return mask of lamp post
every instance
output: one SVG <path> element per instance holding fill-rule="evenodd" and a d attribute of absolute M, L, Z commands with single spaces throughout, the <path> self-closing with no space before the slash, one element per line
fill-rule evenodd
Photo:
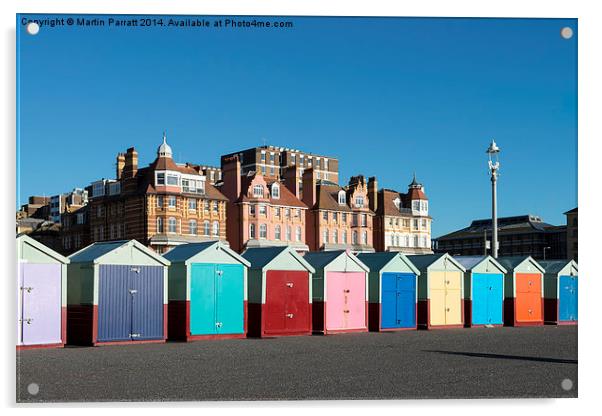
<path fill-rule="evenodd" d="M 498 256 L 498 238 L 497 215 L 497 181 L 499 166 L 499 155 L 500 149 L 493 138 L 486 152 L 489 157 L 488 165 L 489 167 L 489 173 L 491 177 L 492 189 L 492 257 L 497 258 Z"/>

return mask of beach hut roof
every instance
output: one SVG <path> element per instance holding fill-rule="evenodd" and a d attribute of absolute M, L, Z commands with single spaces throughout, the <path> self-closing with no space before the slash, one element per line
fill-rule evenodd
<path fill-rule="evenodd" d="M 250 266 L 250 262 L 235 252 L 230 248 L 228 243 L 221 241 L 206 241 L 208 242 L 191 243 L 178 245 L 162 256 L 173 263 L 178 263 L 183 262 L 187 263 L 197 255 L 202 252 L 209 249 L 221 249 L 233 258 L 248 267 Z"/>
<path fill-rule="evenodd" d="M 307 270 L 311 273 L 315 273 L 315 269 L 298 253 L 290 246 L 282 246 L 278 247 L 268 247 L 248 248 L 241 256 L 248 261 L 251 269 L 259 269 L 266 270 L 272 261 L 279 256 L 289 254 Z"/>
<path fill-rule="evenodd" d="M 332 250 L 334 251 L 311 252 L 306 253 L 303 257 L 306 261 L 316 269 L 321 269 L 325 267 L 336 259 L 342 256 L 346 256 L 356 263 L 360 268 L 366 272 L 370 271 L 369 267 L 365 264 L 357 257 L 350 252 L 346 250 Z"/>
<path fill-rule="evenodd" d="M 70 262 L 85 263 L 87 262 L 98 263 L 102 262 L 102 257 L 119 248 L 128 246 L 132 246 L 146 254 L 160 263 L 166 266 L 170 266 L 170 261 L 161 256 L 152 250 L 143 245 L 136 240 L 121 240 L 119 241 L 97 242 L 90 245 L 69 256 Z"/>
<path fill-rule="evenodd" d="M 369 267 L 371 271 L 378 271 L 382 269 L 396 258 L 400 258 L 416 275 L 420 275 L 420 271 L 406 256 L 401 253 L 397 252 L 378 252 L 374 253 L 360 253 L 357 257 L 365 264 Z"/>

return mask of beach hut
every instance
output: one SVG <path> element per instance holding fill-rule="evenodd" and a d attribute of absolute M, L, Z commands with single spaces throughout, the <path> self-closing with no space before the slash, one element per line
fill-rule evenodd
<path fill-rule="evenodd" d="M 315 270 L 312 279 L 312 328 L 314 333 L 328 334 L 346 332 L 364 332 L 368 330 L 367 323 L 368 267 L 355 256 L 346 250 L 336 250 L 334 251 L 308 252 L 303 257 Z"/>
<path fill-rule="evenodd" d="M 464 306 L 464 324 L 466 327 L 477 326 L 503 326 L 504 275 L 507 271 L 492 256 L 454 256 L 453 258 L 461 264 L 466 270 L 464 277 L 464 294 L 463 298 Z"/>
<path fill-rule="evenodd" d="M 227 243 L 220 241 L 211 241 L 207 242 L 186 244 L 175 247 L 163 256 L 171 262 L 168 275 L 168 338 L 187 341 L 214 338 L 241 338 L 246 336 L 247 280 L 247 268 L 250 263 L 229 248 Z"/>
<path fill-rule="evenodd" d="M 544 269 L 530 256 L 515 256 L 511 257 L 500 257 L 496 260 L 507 270 L 504 281 L 504 325 L 509 326 L 524 326 L 543 325 L 543 277 Z"/>
<path fill-rule="evenodd" d="M 170 262 L 135 240 L 94 243 L 70 256 L 67 299 L 68 343 L 90 345 L 100 345 L 134 343 L 164 342 L 167 336 L 167 288 L 168 268 Z"/>
<path fill-rule="evenodd" d="M 578 320 L 578 264 L 573 260 L 538 261 L 545 271 L 544 276 L 544 322 L 547 324 L 553 324 L 564 325 L 577 324 Z"/>
<path fill-rule="evenodd" d="M 311 277 L 315 270 L 302 256 L 289 246 L 275 247 L 251 248 L 246 250 L 241 256 L 250 263 L 248 275 L 248 335 L 257 337 L 311 334 L 311 304 L 312 300 Z"/>
<path fill-rule="evenodd" d="M 427 255 L 411 255 L 407 257 L 420 272 L 418 279 L 418 326 L 423 329 L 440 328 L 450 328 L 463 327 L 463 305 L 462 300 L 464 267 L 447 253 Z"/>
<path fill-rule="evenodd" d="M 417 280 L 420 272 L 405 255 L 397 252 L 380 252 L 376 253 L 358 253 L 358 258 L 369 267 L 369 327 L 370 331 L 384 331 L 415 330 L 417 326 L 416 312 L 417 308 Z"/>
<path fill-rule="evenodd" d="M 22 349 L 46 347 L 62 347 L 66 340 L 66 305 L 67 265 L 69 260 L 41 243 L 25 235 L 21 235 L 16 238 L 18 263 L 17 282 L 17 349 Z"/>

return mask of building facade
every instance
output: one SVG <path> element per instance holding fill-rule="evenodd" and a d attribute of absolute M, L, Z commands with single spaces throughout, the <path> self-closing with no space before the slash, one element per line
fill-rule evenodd
<path fill-rule="evenodd" d="M 56 223 L 60 223 L 62 214 L 79 209 L 80 208 L 88 203 L 88 189 L 76 188 L 70 192 L 51 196 L 49 202 L 49 219 Z"/>
<path fill-rule="evenodd" d="M 372 177 L 368 184 L 370 195 L 371 208 L 376 214 L 374 221 L 374 246 L 377 251 L 396 251 L 408 254 L 432 254 L 431 243 L 431 225 L 432 219 L 429 213 L 429 203 L 422 184 L 418 183 L 415 176 L 408 187 L 408 193 L 401 193 L 395 190 L 385 189 L 378 190 L 376 179 Z"/>
<path fill-rule="evenodd" d="M 240 253 L 248 248 L 259 247 L 289 245 L 299 252 L 307 251 L 305 222 L 307 206 L 278 180 L 271 177 L 264 177 L 261 172 L 249 171 L 243 175 L 241 164 L 237 154 L 228 159 L 222 158 L 222 174 L 223 180 L 218 189 L 230 200 L 227 206 L 227 238 L 231 248 Z"/>
<path fill-rule="evenodd" d="M 87 205 L 82 206 L 82 207 L 63 213 L 61 217 L 61 248 L 60 253 L 69 254 L 79 250 L 91 244 L 89 220 L 88 221 L 89 211 L 89 206 Z"/>
<path fill-rule="evenodd" d="M 285 176 L 288 170 L 296 169 L 299 187 L 301 192 L 303 191 L 302 180 L 304 171 L 310 168 L 314 170 L 317 179 L 323 179 L 331 182 L 338 183 L 339 179 L 339 164 L 337 158 L 310 153 L 299 151 L 301 150 L 272 146 L 260 146 L 225 155 L 221 157 L 222 169 L 226 160 L 230 160 L 233 156 L 237 156 L 241 164 L 241 171 L 243 175 L 250 173 L 259 173 L 269 181 L 279 180 Z"/>
<path fill-rule="evenodd" d="M 567 234 L 566 238 L 567 242 L 567 259 L 572 259 L 578 262 L 578 209 L 577 207 L 569 211 L 565 212 L 567 222 L 566 229 Z"/>
<path fill-rule="evenodd" d="M 159 253 L 164 253 L 174 246 L 185 243 L 222 239 L 226 238 L 226 198 L 203 175 L 199 166 L 188 164 L 177 164 L 173 161 L 171 148 L 167 143 L 164 135 L 163 143 L 158 147 L 156 159 L 148 167 L 138 168 L 138 153 L 133 147 L 117 156 L 116 179 L 93 182 L 88 214 L 91 242 L 128 239 L 135 239 Z"/>
<path fill-rule="evenodd" d="M 566 246 L 566 226 L 555 226 L 544 222 L 540 217 L 533 215 L 524 215 L 520 216 L 498 218 L 498 224 L 499 256 L 525 256 L 529 255 L 536 259 L 565 259 L 567 255 Z M 490 254 L 488 249 L 490 245 L 487 241 L 491 240 L 492 219 L 474 220 L 470 226 L 440 237 L 434 241 L 434 250 L 438 253 L 446 252 L 452 255 L 483 255 Z"/>

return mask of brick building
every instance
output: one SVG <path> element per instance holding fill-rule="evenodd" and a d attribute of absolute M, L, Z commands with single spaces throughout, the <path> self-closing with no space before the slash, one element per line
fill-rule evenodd
<path fill-rule="evenodd" d="M 385 189 L 378 190 L 375 178 L 371 178 L 368 184 L 370 205 L 371 209 L 376 213 L 374 220 L 374 246 L 377 251 L 397 251 L 409 254 L 431 254 L 431 223 L 432 219 L 429 214 L 428 199 L 424 192 L 423 184 L 418 183 L 415 174 L 413 181 L 408 185 L 408 193 L 401 193 L 395 190 Z"/>
<path fill-rule="evenodd" d="M 126 239 L 135 239 L 161 253 L 168 251 L 172 247 L 183 243 L 222 239 L 226 238 L 226 198 L 203 176 L 200 165 L 178 164 L 173 161 L 171 149 L 163 136 L 163 143 L 158 147 L 156 159 L 147 167 L 138 168 L 138 152 L 133 147 L 117 156 L 116 178 L 112 180 L 100 180 L 92 184 L 92 194 L 89 204 L 89 216 L 91 242 Z"/>
<path fill-rule="evenodd" d="M 299 251 L 307 251 L 305 231 L 305 213 L 308 207 L 284 185 L 272 177 L 264 177 L 260 171 L 249 171 L 244 174 L 237 154 L 228 159 L 222 158 L 222 176 L 223 180 L 219 187 L 221 191 L 229 200 L 227 207 L 227 238 L 231 248 L 238 252 L 243 252 L 246 248 L 257 247 L 289 245 Z"/>
<path fill-rule="evenodd" d="M 566 216 L 567 223 L 566 227 L 567 237 L 567 259 L 573 259 L 578 262 L 578 207 L 564 213 Z"/>
<path fill-rule="evenodd" d="M 79 250 L 91 244 L 90 227 L 88 218 L 89 214 L 89 205 L 85 205 L 76 209 L 68 209 L 61 217 L 61 250 L 58 252 L 65 254 L 69 254 Z"/>

